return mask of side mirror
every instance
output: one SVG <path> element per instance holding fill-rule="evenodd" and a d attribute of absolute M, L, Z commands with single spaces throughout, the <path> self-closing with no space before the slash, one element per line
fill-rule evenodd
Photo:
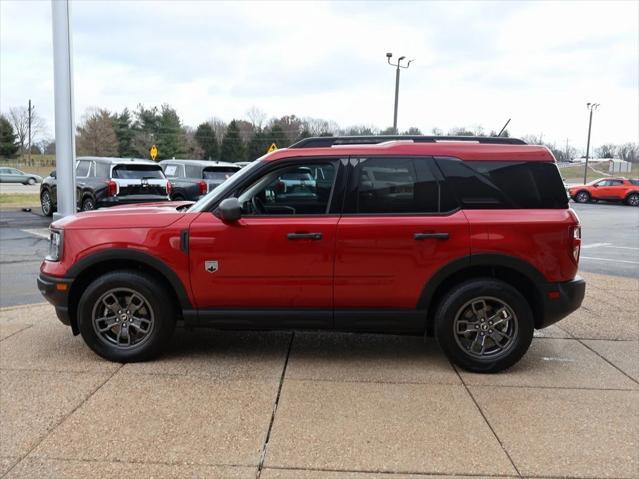
<path fill-rule="evenodd" d="M 52 170 L 54 171 L 51 171 L 50 175 L 52 178 L 56 178 L 56 170 Z"/>
<path fill-rule="evenodd" d="M 593 187 L 598 188 L 599 186 L 599 184 L 594 184 Z"/>
<path fill-rule="evenodd" d="M 239 200 L 236 198 L 227 198 L 220 203 L 217 209 L 218 216 L 225 222 L 233 222 L 237 221 L 241 218 L 242 214 L 241 206 Z"/>

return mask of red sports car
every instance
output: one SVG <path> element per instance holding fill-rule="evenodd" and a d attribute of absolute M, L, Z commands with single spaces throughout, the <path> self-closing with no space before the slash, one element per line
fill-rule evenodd
<path fill-rule="evenodd" d="M 617 178 L 606 178 L 596 180 L 585 185 L 581 185 L 568 188 L 569 196 L 575 201 L 579 203 L 585 203 L 598 200 L 615 201 L 623 202 L 631 206 L 639 206 L 639 180 L 635 179 Z"/>

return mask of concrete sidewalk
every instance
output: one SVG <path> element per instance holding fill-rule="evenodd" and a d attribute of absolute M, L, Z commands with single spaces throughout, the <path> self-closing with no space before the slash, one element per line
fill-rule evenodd
<path fill-rule="evenodd" d="M 639 280 L 587 274 L 588 294 L 582 309 L 557 325 L 540 332 L 526 357 L 509 372 L 491 376 L 465 373 L 451 366 L 433 342 L 411 337 L 307 333 L 236 333 L 205 331 L 177 331 L 170 351 L 155 362 L 123 365 L 102 361 L 57 321 L 50 305 L 37 305 L 4 309 L 0 314 L 0 478 L 71 478 L 102 477 L 314 479 L 440 477 L 639 477 Z"/>

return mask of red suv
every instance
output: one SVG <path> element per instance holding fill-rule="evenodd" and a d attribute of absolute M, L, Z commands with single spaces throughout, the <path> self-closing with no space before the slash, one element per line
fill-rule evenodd
<path fill-rule="evenodd" d="M 211 327 L 221 329 L 316 329 L 403 334 L 434 335 L 450 360 L 471 371 L 494 372 L 513 366 L 529 348 L 534 328 L 544 328 L 579 308 L 585 293 L 585 282 L 576 276 L 581 242 L 579 220 L 571 209 L 553 156 L 547 148 L 508 138 L 419 137 L 345 137 L 309 138 L 254 161 L 196 203 L 164 203 L 117 207 L 106 211 L 81 213 L 55 222 L 51 227 L 50 253 L 42 264 L 38 282 L 40 291 L 56 308 L 58 317 L 102 357 L 121 362 L 146 360 L 161 352 L 178 322 L 187 327 Z M 289 188 L 289 178 L 308 174 L 314 179 Z"/>
<path fill-rule="evenodd" d="M 639 206 L 639 180 L 622 178 L 605 178 L 593 181 L 585 185 L 574 186 L 568 189 L 568 193 L 573 200 L 580 203 L 586 203 L 592 201 L 602 200 L 623 202 L 631 206 Z"/>

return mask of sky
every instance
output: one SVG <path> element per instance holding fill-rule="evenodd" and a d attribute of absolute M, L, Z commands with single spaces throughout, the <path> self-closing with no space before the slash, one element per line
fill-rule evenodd
<path fill-rule="evenodd" d="M 386 52 L 416 60 L 401 73 L 398 129 L 415 126 L 428 134 L 433 128 L 482 127 L 487 131 L 500 129 L 509 117 L 511 136 L 536 135 L 555 143 L 585 149 L 588 123 L 587 101 L 601 103 L 593 118 L 592 145 L 639 141 L 639 1 L 498 2 L 428 1 L 289 2 L 155 1 L 80 1 L 71 4 L 76 123 L 88 108 L 101 107 L 116 111 L 142 103 L 146 106 L 168 103 L 177 109 L 185 124 L 194 127 L 210 118 L 245 118 L 248 108 L 257 107 L 272 117 L 290 114 L 336 120 L 341 126 L 372 125 L 382 128 L 392 125 L 395 72 L 386 62 Z M 47 0 L 0 0 L 0 112 L 32 101 L 54 135 L 54 113 L 51 3 Z"/>

